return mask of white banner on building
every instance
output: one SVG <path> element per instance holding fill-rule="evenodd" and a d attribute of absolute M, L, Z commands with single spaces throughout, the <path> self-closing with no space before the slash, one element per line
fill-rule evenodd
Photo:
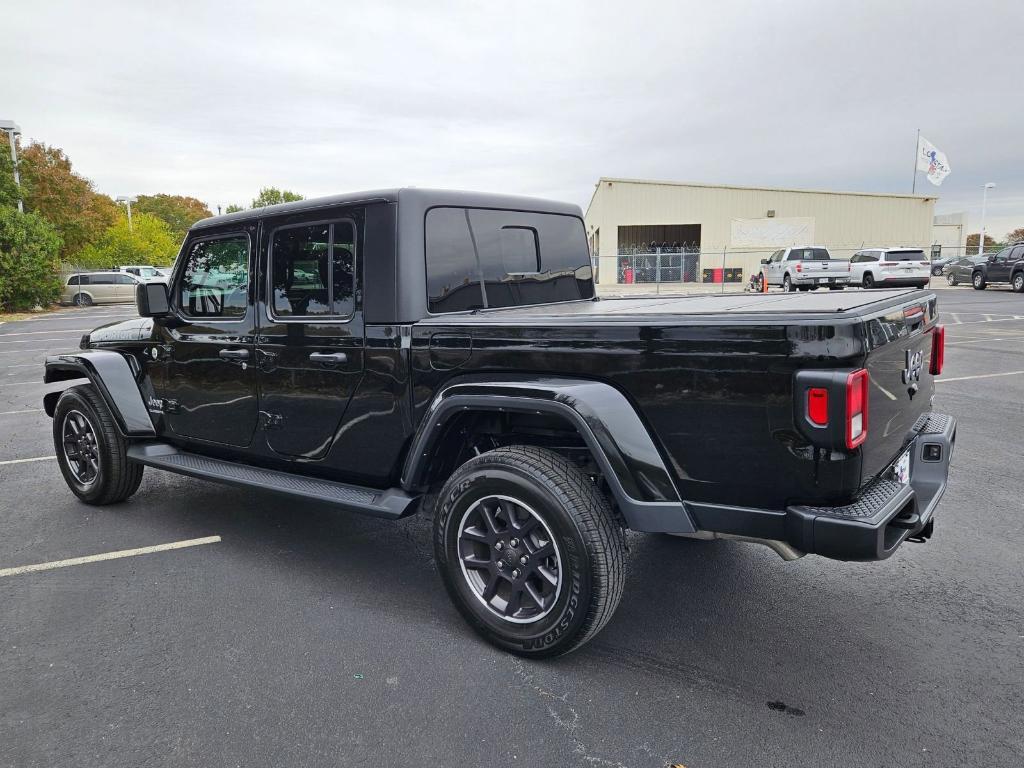
<path fill-rule="evenodd" d="M 768 247 L 777 248 L 795 245 L 809 245 L 814 243 L 815 217 L 799 217 L 777 218 L 773 217 L 748 219 L 731 218 L 731 227 L 730 248 L 761 248 Z"/>
<path fill-rule="evenodd" d="M 929 181 L 935 186 L 939 186 L 951 170 L 945 154 L 939 150 L 924 137 L 919 136 L 918 142 L 917 165 L 917 170 L 925 172 Z"/>

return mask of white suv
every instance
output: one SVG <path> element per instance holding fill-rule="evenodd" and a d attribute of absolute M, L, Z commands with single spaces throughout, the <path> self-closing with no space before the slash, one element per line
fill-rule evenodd
<path fill-rule="evenodd" d="M 850 258 L 851 283 L 860 285 L 864 288 L 910 286 L 921 288 L 927 287 L 931 276 L 930 263 L 923 250 L 910 248 L 876 248 L 858 251 Z"/>

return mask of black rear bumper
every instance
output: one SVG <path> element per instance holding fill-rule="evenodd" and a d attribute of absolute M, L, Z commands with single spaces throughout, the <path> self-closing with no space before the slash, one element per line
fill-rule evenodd
<path fill-rule="evenodd" d="M 856 503 L 838 507 L 827 507 L 795 505 L 782 510 L 768 510 L 698 504 L 686 504 L 699 529 L 740 536 L 785 542 L 800 551 L 840 560 L 870 561 L 886 559 L 908 538 L 922 540 L 930 537 L 934 523 L 934 511 L 946 487 L 950 459 L 955 442 L 956 420 L 943 414 L 930 413 L 922 416 L 906 449 L 910 454 L 910 480 L 905 484 L 891 476 L 891 467 L 862 490 Z"/>

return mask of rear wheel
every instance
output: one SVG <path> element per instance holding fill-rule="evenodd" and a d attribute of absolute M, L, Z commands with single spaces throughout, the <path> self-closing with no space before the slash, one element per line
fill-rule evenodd
<path fill-rule="evenodd" d="M 1020 293 L 1024 292 L 1024 271 L 1019 271 L 1014 274 L 1012 278 L 1011 285 L 1013 291 Z"/>
<path fill-rule="evenodd" d="M 945 276 L 947 277 L 947 281 L 950 286 L 957 286 L 959 281 L 958 276 L 953 273 L 949 273 Z"/>
<path fill-rule="evenodd" d="M 783 279 L 783 284 L 782 284 L 784 292 L 793 292 L 795 289 L 791 278 L 789 274 L 786 274 Z"/>
<path fill-rule="evenodd" d="M 977 271 L 972 274 L 972 284 L 974 289 L 979 290 L 984 290 L 986 286 L 986 281 L 984 276 L 982 272 Z"/>
<path fill-rule="evenodd" d="M 474 630 L 490 642 L 510 652 L 531 657 L 564 655 L 585 643 L 605 625 L 615 611 L 624 587 L 625 536 L 608 502 L 588 476 L 554 452 L 529 446 L 510 446 L 483 453 L 458 468 L 437 497 L 435 524 L 435 554 L 440 574 L 453 603 Z"/>
<path fill-rule="evenodd" d="M 872 274 L 870 272 L 866 272 L 863 276 L 862 281 L 862 287 L 865 289 L 872 289 L 875 285 L 875 281 Z"/>
<path fill-rule="evenodd" d="M 77 306 L 82 307 L 90 306 L 93 302 L 91 297 L 87 294 L 79 293 L 75 295 L 73 303 Z"/>
<path fill-rule="evenodd" d="M 77 386 L 64 391 L 56 404 L 53 421 L 53 436 L 58 465 L 70 489 L 83 502 L 93 505 L 105 505 L 123 501 L 135 493 L 141 483 L 144 466 L 127 460 L 126 454 L 127 444 L 116 428 L 110 410 L 92 386 Z"/>

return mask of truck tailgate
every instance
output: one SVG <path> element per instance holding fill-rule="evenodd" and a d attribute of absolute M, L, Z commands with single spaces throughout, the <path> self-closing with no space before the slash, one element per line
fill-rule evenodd
<path fill-rule="evenodd" d="M 863 446 L 862 481 L 867 482 L 884 470 L 897 458 L 910 437 L 911 430 L 922 414 L 931 410 L 931 401 L 934 394 L 934 378 L 930 372 L 933 336 L 936 325 L 936 306 L 934 300 L 915 298 L 896 308 L 888 309 L 885 314 L 865 319 L 864 330 L 868 352 L 865 365 L 869 379 L 869 417 L 868 436 Z"/>

